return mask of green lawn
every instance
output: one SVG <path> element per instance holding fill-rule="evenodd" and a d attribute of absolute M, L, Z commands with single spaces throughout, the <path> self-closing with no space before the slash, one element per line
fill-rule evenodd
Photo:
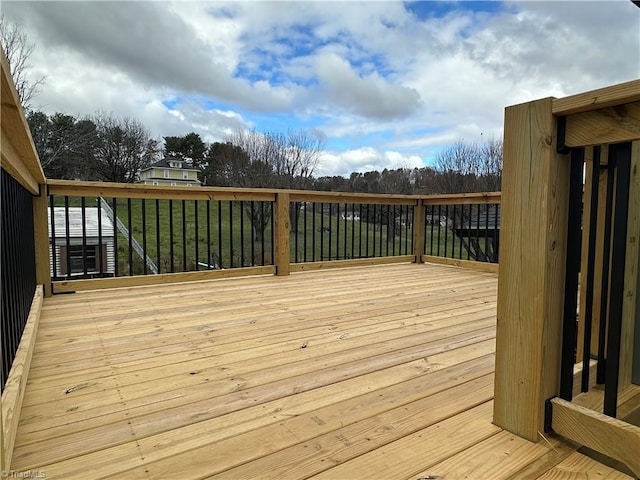
<path fill-rule="evenodd" d="M 117 199 L 117 217 L 128 229 L 131 225 L 132 236 L 146 251 L 149 258 L 159 269 L 160 273 L 200 270 L 211 268 L 233 268 L 243 266 L 273 265 L 270 203 L 254 202 L 254 215 L 264 208 L 266 221 L 263 243 L 253 228 L 250 219 L 250 202 L 242 202 L 215 201 L 147 200 L 143 203 L 141 199 L 130 199 L 131 218 L 129 222 L 128 199 Z M 302 209 L 298 221 L 298 232 L 291 232 L 291 262 L 302 262 L 412 254 L 412 227 L 398 227 L 393 240 L 388 238 L 386 225 L 342 219 L 334 210 L 333 214 L 308 211 Z M 426 254 L 467 259 L 467 250 L 449 228 L 426 226 Z M 131 268 L 129 262 L 129 239 L 119 232 L 117 240 L 118 248 L 118 275 L 143 274 L 144 266 L 142 259 L 134 250 L 131 254 Z M 80 198 L 70 198 L 69 206 L 80 206 Z M 86 207 L 96 206 L 95 199 L 86 199 Z M 55 206 L 64 206 L 64 200 L 57 196 Z"/>

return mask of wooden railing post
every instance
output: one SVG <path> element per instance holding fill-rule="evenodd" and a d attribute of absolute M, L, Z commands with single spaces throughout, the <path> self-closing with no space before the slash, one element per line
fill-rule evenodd
<path fill-rule="evenodd" d="M 552 113 L 552 97 L 506 108 L 505 114 L 501 236 L 500 245 L 500 274 L 498 291 L 494 419 L 497 425 L 531 441 L 541 440 L 538 432 L 543 431 L 545 401 L 558 393 L 560 367 L 564 285 L 566 253 L 570 161 L 556 152 L 556 119 Z"/>
<path fill-rule="evenodd" d="M 49 239 L 47 211 L 47 186 L 44 184 L 40 186 L 40 195 L 33 197 L 34 240 L 35 248 L 36 274 L 36 283 L 44 286 L 44 296 L 51 296 L 51 277 L 49 247 Z"/>
<path fill-rule="evenodd" d="M 417 203 L 414 207 L 413 218 L 413 253 L 415 257 L 414 263 L 423 263 L 423 256 L 425 249 L 425 207 L 422 199 L 418 199 Z"/>
<path fill-rule="evenodd" d="M 285 276 L 290 274 L 290 221 L 289 210 L 290 196 L 288 192 L 280 192 L 276 194 L 275 209 L 275 232 L 274 236 L 275 246 L 275 256 L 274 263 L 276 267 L 276 275 L 281 276 Z"/>

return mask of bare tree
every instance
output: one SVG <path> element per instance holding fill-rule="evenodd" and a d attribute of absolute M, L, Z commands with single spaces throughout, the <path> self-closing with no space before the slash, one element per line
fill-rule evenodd
<path fill-rule="evenodd" d="M 31 100 L 40 92 L 40 87 L 44 82 L 45 78 L 44 76 L 34 80 L 30 79 L 28 72 L 32 67 L 29 60 L 35 48 L 35 43 L 30 43 L 27 36 L 20 28 L 17 24 L 8 21 L 2 13 L 0 16 L 0 38 L 10 69 L 16 89 L 23 107 L 25 110 L 29 110 L 31 106 Z"/>
<path fill-rule="evenodd" d="M 97 145 L 95 151 L 95 166 L 102 180 L 113 182 L 133 183 L 140 169 L 146 167 L 156 159 L 160 149 L 157 141 L 151 138 L 149 133 L 143 125 L 136 120 L 129 118 L 120 119 L 109 115 L 98 115 L 93 120 L 96 126 L 97 138 Z"/>
<path fill-rule="evenodd" d="M 480 159 L 481 159 L 479 175 L 481 180 L 481 191 L 500 191 L 501 187 L 503 160 L 503 139 L 493 137 L 481 145 Z"/>
<path fill-rule="evenodd" d="M 484 143 L 469 142 L 462 140 L 458 140 L 452 145 L 446 148 L 437 154 L 434 167 L 436 174 L 434 181 L 435 193 L 458 193 L 500 190 L 502 166 L 502 140 L 491 139 Z"/>

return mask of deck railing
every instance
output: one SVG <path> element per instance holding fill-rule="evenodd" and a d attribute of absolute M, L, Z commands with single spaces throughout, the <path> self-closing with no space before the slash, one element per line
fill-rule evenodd
<path fill-rule="evenodd" d="M 0 230 L 1 228 L 1 287 L 2 303 L 1 340 L 2 356 L 0 391 L 3 391 L 25 327 L 36 287 L 34 234 L 32 199 L 30 192 L 3 169 L 0 183 L 2 212 Z"/>
<path fill-rule="evenodd" d="M 460 261 L 497 263 L 500 193 L 424 196 L 382 195 L 286 190 L 157 186 L 50 180 L 47 182 L 51 281 L 54 294 L 83 289 L 135 284 L 141 276 L 161 275 L 156 281 L 172 281 L 194 279 L 188 272 L 219 276 L 274 273 L 281 275 L 296 271 L 339 266 L 406 261 L 420 262 L 433 260 L 456 264 Z M 436 211 L 443 212 L 437 224 L 433 220 Z M 143 283 L 154 283 L 153 278 L 147 278 Z"/>
<path fill-rule="evenodd" d="M 640 463 L 636 448 L 640 443 L 640 428 L 623 421 L 617 409 L 619 398 L 638 389 L 640 381 L 640 357 L 633 344 L 640 339 L 637 291 L 640 247 L 640 80 L 560 99 L 548 98 L 506 108 L 505 115 L 502 244 L 499 289 L 494 422 L 498 425 L 533 441 L 540 439 L 545 428 L 625 463 L 637 477 L 640 473 Z M 576 404 L 578 394 L 583 402 L 600 406 L 597 413 Z M 593 388 L 594 383 L 604 383 L 604 391 Z"/>

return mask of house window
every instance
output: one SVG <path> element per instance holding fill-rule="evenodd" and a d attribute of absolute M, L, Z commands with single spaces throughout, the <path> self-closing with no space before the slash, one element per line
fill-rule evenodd
<path fill-rule="evenodd" d="M 171 186 L 177 186 L 177 183 L 175 182 L 171 182 Z"/>
<path fill-rule="evenodd" d="M 155 180 L 152 182 L 152 184 L 157 186 L 158 184 L 159 186 L 159 182 Z"/>
<path fill-rule="evenodd" d="M 190 187 L 193 185 L 190 183 L 189 183 L 185 186 Z"/>
<path fill-rule="evenodd" d="M 189 173 L 188 171 L 184 171 L 183 174 L 183 179 L 188 179 L 189 177 Z"/>
<path fill-rule="evenodd" d="M 164 172 L 164 178 L 170 178 L 170 171 L 165 169 Z"/>
<path fill-rule="evenodd" d="M 60 247 L 60 259 L 61 263 L 60 268 L 61 274 L 65 275 L 69 273 L 83 273 L 85 270 L 89 273 L 94 273 L 100 271 L 100 258 L 101 258 L 99 245 L 86 245 L 84 255 L 83 254 L 83 245 L 71 245 Z M 106 245 L 103 245 L 103 253 L 106 253 Z M 107 265 L 103 264 L 103 271 Z M 70 272 L 67 272 L 68 268 L 70 268 Z"/>

